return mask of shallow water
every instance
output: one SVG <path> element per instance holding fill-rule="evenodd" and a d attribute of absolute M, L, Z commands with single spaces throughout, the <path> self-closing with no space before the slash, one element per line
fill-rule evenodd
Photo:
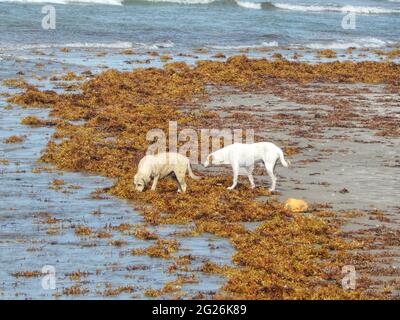
<path fill-rule="evenodd" d="M 31 114 L 46 119 L 48 111 L 41 109 L 24 109 L 17 107 L 6 109 L 7 103 L 1 97 L 0 102 L 0 161 L 0 176 L 0 298 L 36 299 L 41 298 L 50 299 L 56 297 L 72 299 L 77 298 L 103 299 L 104 290 L 121 286 L 135 286 L 134 293 L 124 293 L 109 298 L 142 298 L 145 289 L 159 289 L 168 281 L 174 280 L 177 275 L 167 273 L 167 268 L 174 261 L 170 260 L 129 255 L 129 251 L 135 248 L 143 248 L 151 245 L 154 241 L 145 241 L 111 231 L 109 226 L 116 226 L 122 223 L 135 224 L 143 223 L 143 217 L 134 210 L 129 202 L 108 196 L 103 199 L 95 199 L 90 194 L 97 189 L 112 185 L 113 181 L 99 176 L 53 170 L 33 173 L 32 170 L 49 167 L 37 161 L 52 133 L 53 129 L 47 127 L 33 128 L 19 124 L 21 119 Z M 206 234 L 191 238 L 177 238 L 171 233 L 188 228 L 183 226 L 161 226 L 148 229 L 163 238 L 176 239 L 182 244 L 175 256 L 192 255 L 195 259 L 189 266 L 190 270 L 195 270 L 205 261 L 209 260 L 222 264 L 229 264 L 233 249 L 228 241 Z M 195 272 L 199 283 L 183 285 L 179 293 L 188 298 L 200 292 L 204 292 L 206 296 L 219 288 L 225 281 L 222 277 Z M 41 285 L 42 276 L 29 278 L 12 276 L 14 272 L 33 271 L 41 271 L 44 265 L 54 266 L 56 271 L 56 290 L 44 290 Z M 112 234 L 111 238 L 82 237 L 75 235 L 74 228 L 78 225 L 85 225 L 97 231 L 106 231 Z M 90 291 L 86 295 L 68 296 L 62 294 L 64 289 L 77 283 Z M 5 144 L 3 140 L 12 135 L 25 136 L 23 143 Z M 71 280 L 66 274 L 78 271 L 90 273 L 79 281 Z M 52 189 L 52 182 L 56 179 L 66 181 L 59 190 Z M 120 247 L 108 245 L 109 240 L 125 240 L 126 244 Z M 10 64 L 2 74 L 1 81 L 12 73 Z M 48 225 L 45 221 L 50 217 L 58 219 L 57 223 Z M 7 89 L 0 87 L 2 92 Z M 58 68 L 52 66 L 53 71 Z"/>

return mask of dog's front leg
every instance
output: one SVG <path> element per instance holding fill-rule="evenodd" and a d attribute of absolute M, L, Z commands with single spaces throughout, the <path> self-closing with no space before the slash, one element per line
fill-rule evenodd
<path fill-rule="evenodd" d="M 152 185 L 151 190 L 154 191 L 156 190 L 157 182 L 158 184 L 159 175 L 156 175 L 153 180 L 153 181 Z"/>
<path fill-rule="evenodd" d="M 256 188 L 255 187 L 254 179 L 252 173 L 249 173 L 248 176 L 249 181 L 252 189 Z"/>
<path fill-rule="evenodd" d="M 232 165 L 233 173 L 233 182 L 232 186 L 228 187 L 229 190 L 231 190 L 235 188 L 237 184 L 239 172 L 239 165 Z"/>
<path fill-rule="evenodd" d="M 249 181 L 252 189 L 256 188 L 255 187 L 255 185 L 253 175 L 254 166 L 251 166 L 247 168 L 247 172 Z"/>

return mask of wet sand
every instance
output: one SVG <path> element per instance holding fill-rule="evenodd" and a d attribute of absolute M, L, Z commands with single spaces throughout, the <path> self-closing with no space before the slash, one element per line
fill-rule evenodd
<path fill-rule="evenodd" d="M 400 139 L 396 137 L 378 137 L 373 130 L 360 127 L 356 122 L 352 128 L 342 127 L 326 127 L 315 133 L 315 137 L 305 137 L 290 134 L 295 130 L 312 130 L 312 126 L 318 121 L 313 115 L 332 112 L 333 107 L 321 105 L 299 104 L 269 93 L 232 93 L 228 95 L 224 93 L 213 93 L 211 100 L 207 108 L 214 111 L 234 112 L 247 113 L 258 116 L 261 124 L 256 133 L 264 140 L 274 142 L 279 145 L 295 146 L 301 149 L 299 153 L 289 158 L 293 165 L 288 169 L 278 166 L 277 171 L 279 176 L 278 185 L 279 198 L 283 201 L 290 197 L 297 198 L 302 198 L 312 203 L 327 203 L 335 210 L 371 210 L 376 209 L 383 210 L 389 214 L 398 213 L 400 192 L 399 187 L 400 153 Z M 390 108 L 386 107 L 376 101 L 381 95 L 390 96 L 384 93 L 379 94 L 364 94 L 360 97 L 355 95 L 352 99 L 363 98 L 368 111 L 368 115 L 361 107 L 355 112 L 371 117 L 384 112 L 388 115 L 399 118 L 400 106 L 400 100 L 398 96 L 393 95 L 397 102 Z M 265 176 L 264 172 L 256 178 L 257 185 L 265 187 L 270 185 L 270 180 Z M 304 127 L 295 120 L 300 118 L 307 122 Z M 243 178 L 243 183 L 247 185 L 247 180 Z"/>

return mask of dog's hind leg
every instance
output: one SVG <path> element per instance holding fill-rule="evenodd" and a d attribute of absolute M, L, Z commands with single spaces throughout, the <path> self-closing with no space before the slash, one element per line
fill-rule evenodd
<path fill-rule="evenodd" d="M 269 189 L 271 192 L 275 190 L 276 186 L 277 178 L 274 173 L 274 164 L 266 163 L 265 166 L 267 173 L 271 179 L 272 180 L 272 184 L 270 188 Z"/>
<path fill-rule="evenodd" d="M 153 191 L 157 190 L 156 189 L 157 184 L 159 179 L 159 175 L 156 175 L 153 179 L 153 181 L 151 189 Z"/>
<path fill-rule="evenodd" d="M 184 178 L 180 180 L 178 180 L 179 186 L 179 188 L 178 192 L 184 192 L 182 193 L 186 192 L 187 186 L 185 181 Z"/>
<path fill-rule="evenodd" d="M 229 190 L 231 190 L 235 188 L 237 184 L 239 172 L 239 166 L 238 164 L 236 165 L 232 165 L 233 173 L 233 182 L 232 186 L 228 187 Z"/>
<path fill-rule="evenodd" d="M 252 166 L 247 169 L 248 171 L 248 178 L 252 189 L 256 188 L 255 187 L 254 179 L 252 173 L 254 169 L 254 166 Z"/>
<path fill-rule="evenodd" d="M 186 192 L 187 186 L 185 180 L 185 173 L 186 175 L 186 170 L 182 172 L 177 172 L 175 173 L 176 179 L 178 183 L 178 192 Z"/>

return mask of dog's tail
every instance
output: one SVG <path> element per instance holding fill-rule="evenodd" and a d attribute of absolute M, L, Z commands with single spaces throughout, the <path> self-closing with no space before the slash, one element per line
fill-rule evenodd
<path fill-rule="evenodd" d="M 287 168 L 291 164 L 289 160 L 286 161 L 284 157 L 284 155 L 282 150 L 279 150 L 278 155 L 279 153 L 279 158 L 282 165 Z"/>
<path fill-rule="evenodd" d="M 188 161 L 187 169 L 188 169 L 189 176 L 193 179 L 198 180 L 202 178 L 200 176 L 196 176 L 193 172 L 191 168 L 190 162 Z"/>

